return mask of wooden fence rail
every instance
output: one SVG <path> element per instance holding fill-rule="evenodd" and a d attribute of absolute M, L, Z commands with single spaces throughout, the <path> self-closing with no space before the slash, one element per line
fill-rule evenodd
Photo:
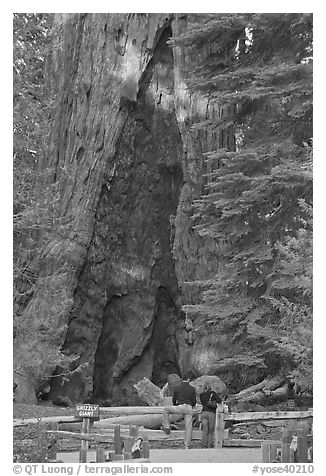
<path fill-rule="evenodd" d="M 86 439 L 91 442 L 91 441 L 98 442 L 105 442 L 110 443 L 114 442 L 114 429 L 108 430 L 101 430 L 99 431 L 92 431 L 88 434 L 69 431 L 63 430 L 48 430 L 47 433 L 56 434 L 63 437 L 79 439 Z M 139 435 L 145 438 L 148 438 L 149 441 L 182 441 L 184 438 L 184 430 L 174 430 L 168 435 L 164 433 L 160 430 L 150 430 L 139 427 Z M 193 430 L 192 435 L 192 440 L 201 440 L 202 434 L 202 430 Z M 120 434 L 122 440 L 129 437 L 129 433 L 124 429 L 120 429 Z"/>
<path fill-rule="evenodd" d="M 312 417 L 312 410 L 296 412 L 298 411 L 268 412 L 249 412 L 235 413 L 233 412 L 224 414 L 224 420 L 243 421 L 282 419 L 292 419 L 294 418 L 303 419 Z M 108 415 L 139 415 L 162 414 L 164 407 L 162 406 L 154 406 L 150 407 L 145 406 L 141 407 L 137 406 L 132 406 L 128 407 L 100 407 L 100 411 L 101 417 Z M 14 419 L 13 424 L 14 427 L 30 424 L 57 422 L 58 423 L 71 423 L 82 422 L 82 418 L 77 418 L 72 415 L 70 416 L 58 416 L 23 419 Z M 201 407 L 198 406 L 193 413 L 200 413 Z"/>
<path fill-rule="evenodd" d="M 313 410 L 312 409 L 305 411 L 288 411 L 254 412 L 230 413 L 224 413 L 224 420 L 235 421 L 248 421 L 269 420 L 297 419 L 305 419 L 313 417 Z"/>

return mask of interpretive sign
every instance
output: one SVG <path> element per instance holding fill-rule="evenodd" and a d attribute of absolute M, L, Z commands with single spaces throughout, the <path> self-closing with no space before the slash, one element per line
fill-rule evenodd
<path fill-rule="evenodd" d="M 75 407 L 75 416 L 85 418 L 99 418 L 99 405 L 89 404 L 77 404 Z"/>

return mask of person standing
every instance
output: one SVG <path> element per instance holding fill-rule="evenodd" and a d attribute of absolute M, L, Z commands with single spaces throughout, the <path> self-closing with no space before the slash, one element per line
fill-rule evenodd
<path fill-rule="evenodd" d="M 206 448 L 210 447 L 214 445 L 214 437 L 215 417 L 217 405 L 222 402 L 222 398 L 216 392 L 211 390 L 210 384 L 204 384 L 202 393 L 200 395 L 200 400 L 203 406 L 201 414 L 202 434 L 202 447 Z"/>
<path fill-rule="evenodd" d="M 184 416 L 185 430 L 184 445 L 185 449 L 189 449 L 192 437 L 192 427 L 193 409 L 196 405 L 196 391 L 194 387 L 189 384 L 189 378 L 184 378 L 174 389 L 172 398 L 173 406 L 168 406 L 164 408 L 162 416 L 162 426 L 161 428 L 165 433 L 170 434 L 170 427 L 169 414 L 178 414 Z"/>

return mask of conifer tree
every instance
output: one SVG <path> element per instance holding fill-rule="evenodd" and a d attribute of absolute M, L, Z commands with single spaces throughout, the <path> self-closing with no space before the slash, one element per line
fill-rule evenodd
<path fill-rule="evenodd" d="M 194 125 L 197 129 L 222 131 L 234 135 L 227 145 L 205 155 L 215 166 L 202 197 L 193 206 L 193 227 L 203 236 L 213 237 L 219 245 L 221 267 L 216 279 L 202 283 L 202 300 L 196 305 L 185 306 L 185 310 L 195 316 L 199 332 L 228 332 L 232 334 L 233 357 L 225 360 L 225 364 L 239 370 L 251 366 L 266 374 L 277 372 L 293 372 L 308 388 L 312 385 L 312 298 L 311 294 L 312 230 L 311 212 L 312 208 L 312 14 L 219 14 L 200 24 L 195 24 L 173 42 L 186 49 L 192 60 L 188 73 L 188 90 L 206 96 L 222 110 L 229 112 L 218 119 Z"/>
<path fill-rule="evenodd" d="M 32 292 L 34 280 L 32 260 L 36 250 L 36 237 L 39 233 L 40 229 L 45 227 L 49 213 L 46 209 L 44 189 L 42 190 L 41 201 L 37 196 L 35 188 L 39 180 L 38 166 L 45 152 L 47 145 L 46 141 L 49 131 L 49 111 L 50 101 L 44 90 L 44 65 L 47 52 L 49 32 L 51 23 L 51 16 L 46 14 L 18 13 L 13 16 L 13 85 L 14 89 L 13 132 L 14 145 L 13 156 L 13 172 L 14 176 L 13 185 L 14 241 L 14 305 L 15 319 L 20 312 L 20 308 L 25 306 Z"/>
<path fill-rule="evenodd" d="M 42 368 L 51 363 L 68 363 L 72 360 L 63 355 L 60 348 L 51 334 L 52 343 L 49 339 L 49 322 L 52 316 L 60 316 L 61 308 L 70 302 L 63 284 L 64 274 L 60 268 L 55 273 L 51 272 L 46 276 L 39 277 L 40 260 L 51 230 L 62 226 L 55 212 L 58 196 L 56 184 L 49 184 L 48 178 L 53 172 L 50 168 L 44 167 L 42 163 L 49 152 L 50 114 L 53 103 L 51 88 L 46 87 L 46 67 L 49 50 L 53 50 L 51 39 L 53 20 L 53 14 L 27 13 L 16 13 L 13 17 L 13 80 L 14 92 L 13 125 L 14 154 L 13 159 L 13 276 L 13 308 L 14 340 L 23 342 L 25 346 L 20 354 L 14 354 L 14 380 L 29 377 L 31 373 L 42 374 Z M 46 283 L 50 283 L 42 310 L 28 307 L 36 288 L 42 286 L 46 287 Z"/>

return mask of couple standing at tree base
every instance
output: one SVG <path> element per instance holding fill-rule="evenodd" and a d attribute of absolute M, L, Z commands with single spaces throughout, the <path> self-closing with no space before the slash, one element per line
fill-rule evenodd
<path fill-rule="evenodd" d="M 196 389 L 189 384 L 189 377 L 188 379 L 180 380 L 174 389 L 172 398 L 173 406 L 166 406 L 163 411 L 162 420 L 162 429 L 165 433 L 170 434 L 170 426 L 169 415 L 172 414 L 183 415 L 185 425 L 184 448 L 189 449 L 192 438 L 192 423 L 194 413 L 198 413 L 195 411 L 196 401 Z M 203 391 L 200 395 L 200 399 L 203 406 L 201 414 L 202 434 L 202 446 L 206 448 L 214 444 L 215 413 L 218 403 L 221 403 L 222 399 L 216 392 L 213 392 L 208 384 L 204 384 Z"/>

